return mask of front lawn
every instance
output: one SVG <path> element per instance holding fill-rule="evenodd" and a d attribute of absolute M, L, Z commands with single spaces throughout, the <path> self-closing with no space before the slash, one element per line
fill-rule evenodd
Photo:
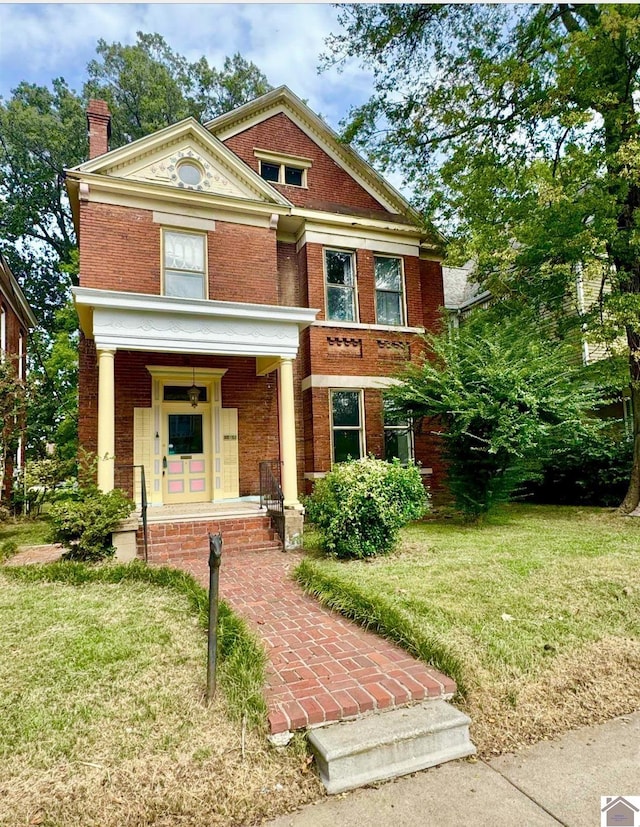
<path fill-rule="evenodd" d="M 201 622 L 204 590 L 185 574 L 136 565 L 90 568 L 81 564 L 62 563 L 0 570 L 0 816 L 0 824 L 82 827 L 245 825 L 287 811 L 320 794 L 320 784 L 308 767 L 302 742 L 282 752 L 270 747 L 266 739 L 262 693 L 264 656 L 244 627 L 222 604 L 219 651 L 226 656 L 218 671 L 219 692 L 210 708 L 202 702 L 206 680 L 206 639 Z"/>
<path fill-rule="evenodd" d="M 297 577 L 306 588 L 334 607 L 381 631 L 456 678 L 463 692 L 459 705 L 473 717 L 472 736 L 482 753 L 499 753 L 585 723 L 591 723 L 640 708 L 640 519 L 620 517 L 613 510 L 511 505 L 481 525 L 472 526 L 450 520 L 432 520 L 407 527 L 396 553 L 371 561 L 346 563 L 323 558 L 313 550 L 313 535 L 308 535 L 309 555 L 298 568 Z"/>

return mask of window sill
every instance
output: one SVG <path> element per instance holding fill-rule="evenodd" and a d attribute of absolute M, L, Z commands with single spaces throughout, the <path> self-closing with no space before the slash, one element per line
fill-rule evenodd
<path fill-rule="evenodd" d="M 316 320 L 312 326 L 339 328 L 358 330 L 385 331 L 400 333 L 406 333 L 421 334 L 425 333 L 425 328 L 421 327 L 415 327 L 358 323 L 335 320 Z"/>

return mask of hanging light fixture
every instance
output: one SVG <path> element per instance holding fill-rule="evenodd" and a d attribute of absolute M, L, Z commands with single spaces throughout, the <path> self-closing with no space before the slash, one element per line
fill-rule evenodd
<path fill-rule="evenodd" d="M 188 397 L 192 407 L 196 408 L 198 405 L 200 394 L 199 388 L 195 385 L 195 367 L 193 367 L 193 381 L 192 385 L 188 390 Z"/>

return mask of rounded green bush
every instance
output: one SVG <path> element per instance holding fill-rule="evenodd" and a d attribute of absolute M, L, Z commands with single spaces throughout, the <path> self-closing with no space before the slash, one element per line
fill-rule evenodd
<path fill-rule="evenodd" d="M 307 517 L 322 533 L 324 550 L 340 558 L 366 558 L 390 551 L 397 541 L 400 529 L 409 522 L 423 516 L 428 507 L 428 497 L 416 465 L 402 466 L 398 461 L 391 463 L 371 458 L 337 464 L 324 478 L 317 481 L 313 493 L 306 503 Z"/>

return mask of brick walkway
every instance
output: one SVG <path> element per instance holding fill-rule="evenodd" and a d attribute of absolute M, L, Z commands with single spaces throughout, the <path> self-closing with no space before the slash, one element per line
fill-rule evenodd
<path fill-rule="evenodd" d="M 454 681 L 411 657 L 406 652 L 323 607 L 314 599 L 306 595 L 290 578 L 290 572 L 300 559 L 299 555 L 273 550 L 223 553 L 220 577 L 220 594 L 254 629 L 264 642 L 269 658 L 266 693 L 270 729 L 273 734 L 321 723 L 340 720 L 371 710 L 381 710 L 430 697 L 451 697 L 456 689 Z M 173 559 L 172 565 L 182 567 L 208 588 L 208 555 L 191 556 L 180 563 Z"/>
<path fill-rule="evenodd" d="M 243 616 L 262 640 L 269 656 L 266 690 L 269 726 L 272 734 L 351 717 L 372 710 L 381 710 L 431 697 L 451 697 L 456 689 L 454 681 L 411 657 L 403 650 L 332 612 L 304 593 L 290 578 L 290 572 L 301 559 L 299 555 L 278 550 L 242 551 L 224 549 L 220 574 L 220 596 Z M 150 564 L 172 566 L 189 572 L 207 588 L 209 583 L 208 550 L 172 556 L 170 561 L 160 558 Z M 49 562 L 60 558 L 60 546 L 41 546 L 22 551 L 8 561 L 8 565 Z"/>

